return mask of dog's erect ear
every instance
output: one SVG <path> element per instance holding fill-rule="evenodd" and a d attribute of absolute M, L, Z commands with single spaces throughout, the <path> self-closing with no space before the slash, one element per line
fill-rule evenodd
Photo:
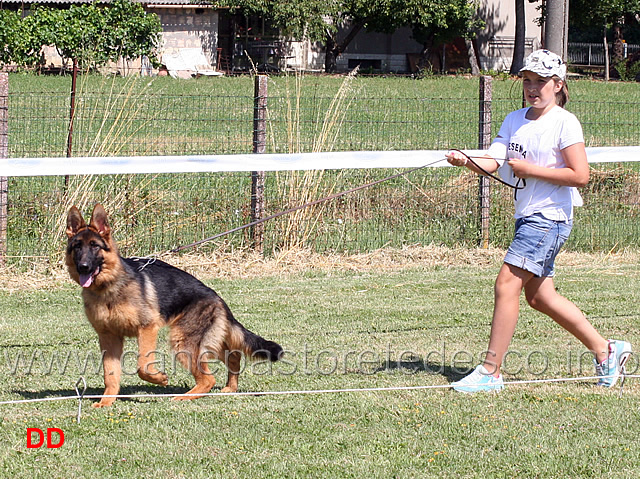
<path fill-rule="evenodd" d="M 66 235 L 70 238 L 77 234 L 81 229 L 86 227 L 86 224 L 79 210 L 74 206 L 68 211 Z"/>
<path fill-rule="evenodd" d="M 101 204 L 96 204 L 93 211 L 90 222 L 90 226 L 96 230 L 102 237 L 107 237 L 110 233 L 110 227 L 108 223 L 107 216 L 106 212 Z"/>

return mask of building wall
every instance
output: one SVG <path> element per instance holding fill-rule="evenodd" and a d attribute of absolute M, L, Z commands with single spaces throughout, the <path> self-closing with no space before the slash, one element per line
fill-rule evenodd
<path fill-rule="evenodd" d="M 211 65 L 215 66 L 217 60 L 216 51 L 218 41 L 218 12 L 212 8 L 160 8 L 156 7 L 147 9 L 159 16 L 162 26 L 163 34 L 162 53 L 173 54 L 184 48 L 201 48 Z"/>
<path fill-rule="evenodd" d="M 363 70 L 371 68 L 377 71 L 404 73 L 410 71 L 408 55 L 420 53 L 421 45 L 412 39 L 410 28 L 402 28 L 391 34 L 372 33 L 361 30 L 347 47 L 345 52 L 337 58 L 337 67 L 339 72 L 351 71 L 358 63 Z M 324 44 L 301 41 L 287 41 L 288 56 L 286 62 L 287 68 L 316 71 L 323 71 L 325 58 Z M 349 32 L 344 27 L 338 34 L 339 38 L 343 38 Z"/>
<path fill-rule="evenodd" d="M 481 70 L 487 70 L 508 71 L 511 65 L 513 53 L 513 42 L 515 35 L 515 2 L 511 0 L 483 0 L 480 5 L 478 16 L 486 22 L 486 28 L 477 35 L 478 52 Z M 527 54 L 541 46 L 542 34 L 542 28 L 536 24 L 536 19 L 540 16 L 540 12 L 536 10 L 538 3 L 530 3 L 525 0 L 526 37 L 527 41 L 525 52 Z"/>
<path fill-rule="evenodd" d="M 211 66 L 216 67 L 219 23 L 219 12 L 214 8 L 187 5 L 183 7 L 166 5 L 152 5 L 146 8 L 159 16 L 163 31 L 162 54 L 176 54 L 182 49 L 201 49 Z M 421 45 L 413 40 L 410 28 L 403 28 L 390 35 L 360 31 L 337 61 L 339 71 L 348 71 L 358 64 L 365 70 L 370 70 L 401 73 L 411 71 L 410 58 L 420 53 Z M 486 28 L 476 36 L 481 70 L 508 70 L 511 64 L 513 39 L 515 34 L 515 6 L 513 0 L 481 0 L 478 16 L 486 21 Z M 287 41 L 284 63 L 287 69 L 324 71 L 324 45 L 305 41 Z M 525 1 L 526 21 L 527 53 L 541 45 L 542 29 L 534 22 L 540 15 L 536 8 L 538 4 Z M 122 74 L 130 73 L 146 69 L 137 61 L 122 66 Z M 55 65 L 61 63 L 54 50 L 47 55 L 48 63 Z M 346 29 L 342 29 L 341 36 L 347 35 Z"/>
<path fill-rule="evenodd" d="M 285 41 L 286 49 L 285 68 L 289 70 L 321 72 L 324 71 L 325 52 L 324 45 L 307 41 L 297 41 L 290 40 Z"/>
<path fill-rule="evenodd" d="M 217 62 L 218 12 L 212 8 L 196 8 L 192 7 L 182 8 L 168 8 L 161 5 L 147 8 L 147 11 L 158 14 L 162 27 L 162 43 L 159 58 L 164 54 L 176 54 L 182 49 L 201 49 L 210 65 L 215 66 Z M 107 65 L 103 70 L 107 72 L 117 71 L 120 75 L 139 74 L 152 74 L 151 68 L 148 62 L 142 59 L 136 59 L 129 61 L 120 60 L 116 63 Z M 61 68 L 62 60 L 54 47 L 43 47 L 43 53 L 45 57 L 46 66 L 50 68 Z M 65 66 L 70 69 L 70 64 Z"/>
<path fill-rule="evenodd" d="M 361 69 L 381 70 L 385 72 L 404 73 L 411 71 L 407 55 L 420 53 L 423 46 L 411 38 L 412 33 L 410 28 L 406 27 L 397 30 L 392 34 L 385 34 L 361 31 L 348 46 L 346 50 L 337 60 L 337 66 L 340 71 L 347 71 L 359 64 Z"/>
<path fill-rule="evenodd" d="M 411 38 L 411 31 L 409 27 L 400 29 L 392 35 L 366 32 L 361 30 L 337 61 L 338 70 L 342 72 L 350 70 L 358 61 L 363 69 L 370 68 L 387 72 L 407 72 L 412 70 L 411 57 L 415 58 L 421 52 L 421 45 Z M 481 70 L 489 70 L 508 71 L 512 61 L 515 32 L 515 2 L 511 0 L 481 0 L 478 14 L 486 23 L 484 30 L 478 33 L 476 41 Z M 290 58 L 286 61 L 289 68 L 324 70 L 324 50 L 322 45 L 311 45 L 307 42 L 290 42 Z M 526 36 L 525 55 L 541 46 L 542 28 L 535 23 L 541 13 L 535 9 L 540 3 L 530 3 L 525 0 Z M 459 67 L 460 55 L 465 56 L 466 50 L 455 55 L 448 47 L 446 52 L 433 53 L 440 56 L 440 67 Z M 348 33 L 344 28 L 338 36 L 343 37 Z"/>

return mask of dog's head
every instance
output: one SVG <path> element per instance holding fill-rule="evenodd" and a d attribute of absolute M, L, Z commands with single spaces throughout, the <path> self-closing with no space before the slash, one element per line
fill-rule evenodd
<path fill-rule="evenodd" d="M 68 239 L 66 254 L 66 263 L 70 276 L 84 288 L 88 288 L 100 282 L 99 276 L 105 268 L 105 264 L 108 260 L 107 256 L 117 252 L 111 237 L 111 230 L 107 220 L 107 215 L 102 205 L 97 204 L 94 208 L 89 225 L 87 225 L 80 212 L 75 206 L 70 209 L 67 218 L 67 228 L 66 232 Z"/>

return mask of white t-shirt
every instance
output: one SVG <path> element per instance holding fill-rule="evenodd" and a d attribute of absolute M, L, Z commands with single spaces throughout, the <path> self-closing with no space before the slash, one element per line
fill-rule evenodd
<path fill-rule="evenodd" d="M 557 105 L 538 120 L 526 120 L 527 107 L 508 114 L 501 126 L 498 135 L 487 152 L 495 159 L 520 159 L 536 165 L 551 168 L 564 168 L 565 164 L 560 150 L 584 141 L 582 127 L 576 116 Z M 578 190 L 574 187 L 556 185 L 540 179 L 526 178 L 526 188 L 517 191 L 515 203 L 515 217 L 520 218 L 540 213 L 550 220 L 567 221 L 573 218 L 573 206 L 582 206 L 583 202 Z M 500 167 L 498 171 L 502 179 L 515 186 L 518 179 L 506 161 L 498 161 Z"/>

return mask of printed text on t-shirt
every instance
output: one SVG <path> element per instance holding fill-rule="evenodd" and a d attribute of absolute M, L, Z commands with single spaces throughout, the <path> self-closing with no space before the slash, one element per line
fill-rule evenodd
<path fill-rule="evenodd" d="M 524 150 L 523 146 L 517 143 L 509 143 L 508 151 L 513 151 L 518 153 L 523 157 L 521 158 L 526 159 L 526 154 L 527 154 L 526 150 Z"/>

